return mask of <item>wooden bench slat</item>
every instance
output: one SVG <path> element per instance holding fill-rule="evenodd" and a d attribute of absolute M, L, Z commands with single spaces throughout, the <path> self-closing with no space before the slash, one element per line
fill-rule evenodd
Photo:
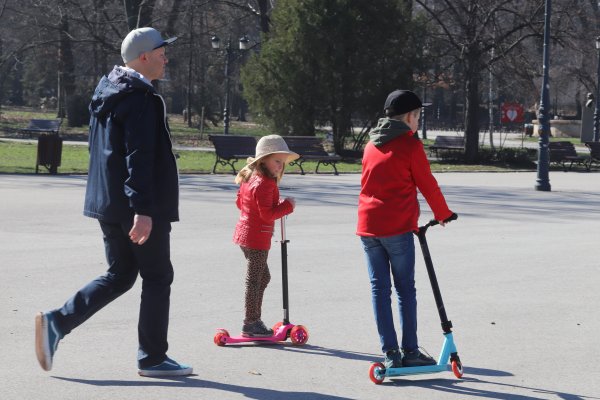
<path fill-rule="evenodd" d="M 439 157 L 439 151 L 464 151 L 464 137 L 460 136 L 452 136 L 438 135 L 435 139 L 433 144 L 429 148 L 430 154 L 435 153 L 436 157 Z"/>
<path fill-rule="evenodd" d="M 565 171 L 571 170 L 573 165 L 573 164 L 582 165 L 589 171 L 590 167 L 589 158 L 578 155 L 574 145 L 568 141 L 554 141 L 549 143 L 548 147 L 549 153 L 549 162 L 552 163 L 561 165 Z M 567 167 L 567 162 L 570 165 Z"/>
<path fill-rule="evenodd" d="M 218 164 L 224 166 L 228 165 L 232 168 L 233 174 L 237 173 L 234 164 L 241 159 L 246 159 L 249 157 L 254 157 L 256 148 L 256 139 L 254 136 L 234 135 L 209 135 L 209 140 L 213 143 L 215 150 L 216 160 L 211 173 L 216 173 L 216 168 Z"/>
<path fill-rule="evenodd" d="M 31 119 L 29 122 L 27 127 L 20 130 L 22 134 L 28 133 L 30 138 L 32 135 L 32 133 L 48 133 L 59 134 L 60 128 L 62 121 L 61 119 L 54 119 L 50 120 L 42 119 Z"/>
<path fill-rule="evenodd" d="M 322 139 L 314 136 L 285 136 L 284 138 L 290 150 L 300 155 L 300 158 L 290 163 L 290 165 L 297 165 L 300 169 L 303 176 L 305 172 L 302 164 L 306 161 L 317 161 L 315 173 L 318 173 L 319 167 L 321 164 L 327 166 L 333 166 L 335 176 L 340 174 L 337 169 L 336 163 L 343 159 L 338 155 L 332 155 L 324 150 Z"/>

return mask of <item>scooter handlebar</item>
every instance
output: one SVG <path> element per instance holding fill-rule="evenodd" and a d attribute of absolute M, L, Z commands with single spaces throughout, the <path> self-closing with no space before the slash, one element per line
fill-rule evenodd
<path fill-rule="evenodd" d="M 285 220 L 287 216 L 283 216 L 280 220 L 281 228 L 281 242 L 286 242 L 286 235 Z"/>
<path fill-rule="evenodd" d="M 419 228 L 420 230 L 422 229 L 426 229 L 428 228 L 439 224 L 439 221 L 432 219 L 424 226 Z M 450 217 L 443 221 L 445 223 L 447 223 L 456 220 L 458 217 L 459 216 L 455 213 L 453 213 Z"/>

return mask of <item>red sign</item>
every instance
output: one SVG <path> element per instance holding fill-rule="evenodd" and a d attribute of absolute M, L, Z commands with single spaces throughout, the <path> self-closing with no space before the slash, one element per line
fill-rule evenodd
<path fill-rule="evenodd" d="M 524 123 L 524 110 L 522 105 L 518 103 L 501 103 L 501 110 L 502 113 L 501 118 L 501 123 Z"/>

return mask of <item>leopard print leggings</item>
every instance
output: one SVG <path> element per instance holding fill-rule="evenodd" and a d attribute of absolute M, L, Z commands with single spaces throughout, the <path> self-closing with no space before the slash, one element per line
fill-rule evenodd
<path fill-rule="evenodd" d="M 260 319 L 264 292 L 267 286 L 270 281 L 271 277 L 267 263 L 268 254 L 268 250 L 258 250 L 240 246 L 247 261 L 247 272 L 245 284 L 246 285 L 245 298 L 245 315 L 244 324 L 250 324 Z"/>

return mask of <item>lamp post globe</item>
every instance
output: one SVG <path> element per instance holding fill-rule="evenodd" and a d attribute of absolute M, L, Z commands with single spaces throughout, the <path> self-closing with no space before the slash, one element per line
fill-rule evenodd
<path fill-rule="evenodd" d="M 211 44 L 212 48 L 217 50 L 218 49 L 220 48 L 220 38 L 217 36 L 212 36 L 211 39 Z"/>
<path fill-rule="evenodd" d="M 242 50 L 248 50 L 250 46 L 250 39 L 247 37 L 249 36 L 243 35 L 239 40 L 239 49 Z"/>

